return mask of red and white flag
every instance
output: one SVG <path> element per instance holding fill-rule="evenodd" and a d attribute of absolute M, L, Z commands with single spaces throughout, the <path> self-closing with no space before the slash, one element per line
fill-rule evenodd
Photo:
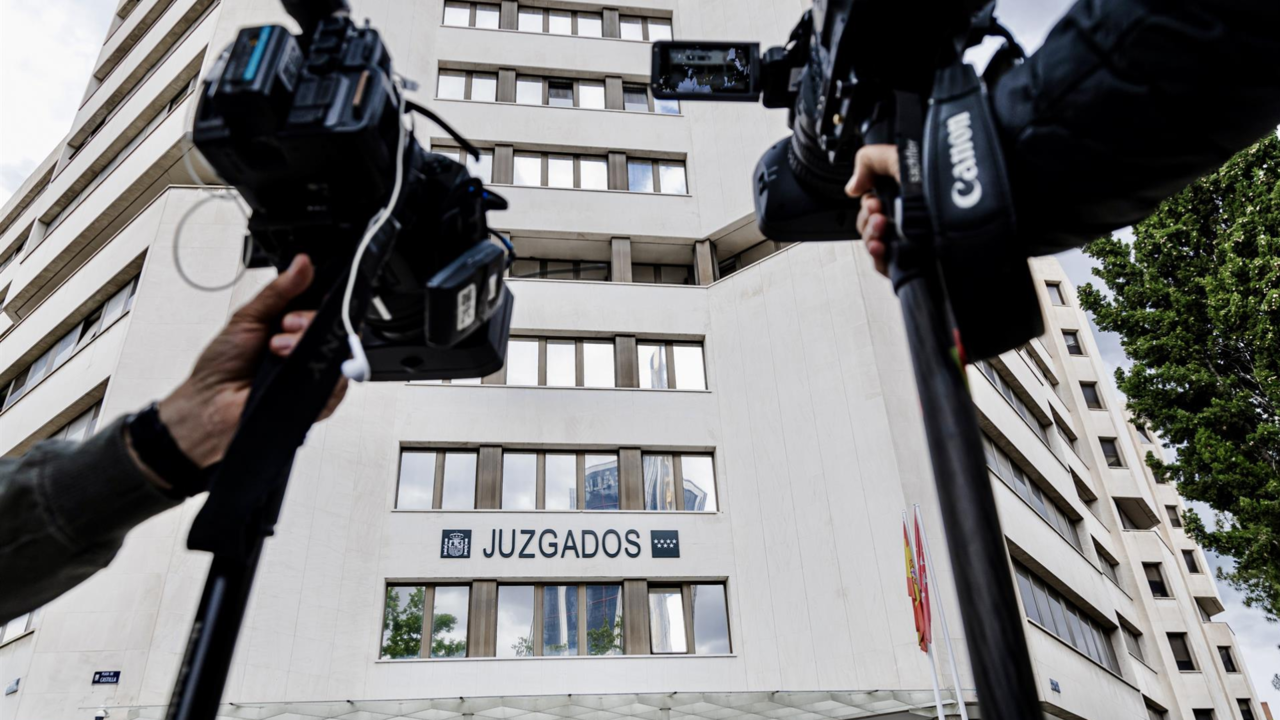
<path fill-rule="evenodd" d="M 907 524 L 904 514 L 903 524 L 905 556 L 908 594 L 912 601 L 916 632 L 919 646 L 923 652 L 928 652 L 929 634 L 928 611 L 922 595 L 922 587 L 917 572 L 914 554 Z"/>
<path fill-rule="evenodd" d="M 917 514 L 915 521 L 915 543 L 920 601 L 922 607 L 923 629 L 921 636 L 921 649 L 927 652 L 927 646 L 932 643 L 932 623 L 928 574 L 919 518 Z M 917 628 L 920 634 L 919 622 Z"/>

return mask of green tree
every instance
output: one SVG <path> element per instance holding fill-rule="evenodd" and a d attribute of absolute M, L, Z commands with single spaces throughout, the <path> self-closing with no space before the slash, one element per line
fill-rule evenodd
<path fill-rule="evenodd" d="M 592 655 L 604 655 L 616 651 L 621 653 L 623 645 L 623 629 L 621 623 L 610 620 L 607 623 L 594 628 L 588 628 L 587 635 L 588 652 Z"/>
<path fill-rule="evenodd" d="M 457 617 L 448 613 L 441 613 L 433 616 L 433 627 L 431 647 L 431 657 L 465 657 L 467 645 L 465 636 L 459 640 L 448 640 L 446 635 L 453 632 L 457 624 Z"/>
<path fill-rule="evenodd" d="M 1146 460 L 1160 482 L 1175 482 L 1183 498 L 1205 503 L 1216 512 L 1211 525 L 1191 510 L 1185 516 L 1186 531 L 1206 549 L 1235 558 L 1234 568 L 1218 575 L 1243 593 L 1247 605 L 1262 609 L 1272 622 L 1280 615 L 1280 233 L 1280 140 L 1271 135 L 1162 204 L 1152 216 L 1135 227 L 1132 245 L 1110 236 L 1092 242 L 1085 251 L 1102 265 L 1093 272 L 1110 289 L 1110 297 L 1088 284 L 1079 289 L 1082 306 L 1094 314 L 1099 329 L 1118 333 L 1133 368 L 1116 372 L 1116 380 L 1138 422 L 1156 430 L 1177 454 L 1174 462 L 1161 462 L 1149 453 Z"/>
<path fill-rule="evenodd" d="M 388 587 L 384 609 L 383 641 L 381 651 L 382 657 L 396 659 L 418 657 L 420 652 L 422 636 L 425 587 Z"/>

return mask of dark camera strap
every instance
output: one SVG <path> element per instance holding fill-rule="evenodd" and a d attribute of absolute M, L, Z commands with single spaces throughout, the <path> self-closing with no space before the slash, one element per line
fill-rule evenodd
<path fill-rule="evenodd" d="M 1017 347 L 1044 331 L 1028 262 L 1017 240 L 1013 199 L 999 138 L 984 85 L 973 68 L 958 55 L 953 63 L 937 72 L 923 131 L 923 196 L 931 218 L 938 264 L 964 348 L 969 357 L 985 358 Z"/>

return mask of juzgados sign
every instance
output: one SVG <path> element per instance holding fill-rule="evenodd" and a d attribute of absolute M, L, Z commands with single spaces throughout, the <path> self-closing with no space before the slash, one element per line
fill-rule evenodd
<path fill-rule="evenodd" d="M 526 559 L 541 557 L 546 558 L 594 558 L 601 555 L 610 558 L 624 557 L 635 558 L 642 556 L 641 532 L 635 529 L 595 531 L 591 530 L 570 530 L 559 532 L 553 529 L 492 529 L 487 546 L 481 551 L 484 558 L 496 557 Z M 447 529 L 442 531 L 441 559 L 470 558 L 472 549 L 472 531 L 468 529 Z M 657 558 L 679 558 L 680 554 L 678 530 L 650 530 L 650 557 Z"/>

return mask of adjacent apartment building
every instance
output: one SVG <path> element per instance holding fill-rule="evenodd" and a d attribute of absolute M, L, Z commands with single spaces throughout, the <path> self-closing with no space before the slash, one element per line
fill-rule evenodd
<path fill-rule="evenodd" d="M 751 214 L 750 172 L 762 150 L 786 132 L 785 113 L 744 106 L 657 102 L 646 89 L 652 40 L 702 37 L 782 43 L 807 4 L 801 0 L 500 0 L 355 0 L 355 10 L 382 31 L 401 73 L 421 83 L 414 98 L 431 106 L 484 150 L 472 169 L 511 202 L 492 222 L 512 235 L 520 258 L 510 273 L 516 307 L 508 364 L 500 374 L 466 381 L 355 386 L 337 415 L 314 429 L 296 464 L 276 536 L 268 541 L 224 697 L 221 718 L 616 720 L 829 720 L 933 716 L 929 670 L 918 648 L 904 583 L 901 513 L 919 503 L 935 554 L 931 575 L 955 640 L 964 688 L 972 685 L 949 564 L 897 300 L 856 243 L 784 245 L 759 235 Z M 70 133 L 0 211 L 0 451 L 11 457 L 50 437 L 76 441 L 171 390 L 189 371 L 197 351 L 270 275 L 252 270 L 230 289 L 203 293 L 175 271 L 175 229 L 185 214 L 180 261 L 199 283 L 220 284 L 235 276 L 246 221 L 232 202 L 208 202 L 184 163 L 198 80 L 242 25 L 289 21 L 271 0 L 125 0 L 119 4 Z M 1160 449 L 1112 394 L 1075 292 L 1053 258 L 1032 260 L 1047 321 L 1044 337 L 968 369 L 1045 717 L 1097 720 L 1255 720 L 1261 716 L 1202 553 L 1183 532 L 1175 488 L 1155 483 L 1142 458 Z M 162 717 L 204 580 L 208 557 L 184 549 L 197 498 L 136 528 L 110 567 L 44 608 L 0 627 L 0 720 Z M 446 134 L 419 122 L 420 141 L 458 158 Z"/>

